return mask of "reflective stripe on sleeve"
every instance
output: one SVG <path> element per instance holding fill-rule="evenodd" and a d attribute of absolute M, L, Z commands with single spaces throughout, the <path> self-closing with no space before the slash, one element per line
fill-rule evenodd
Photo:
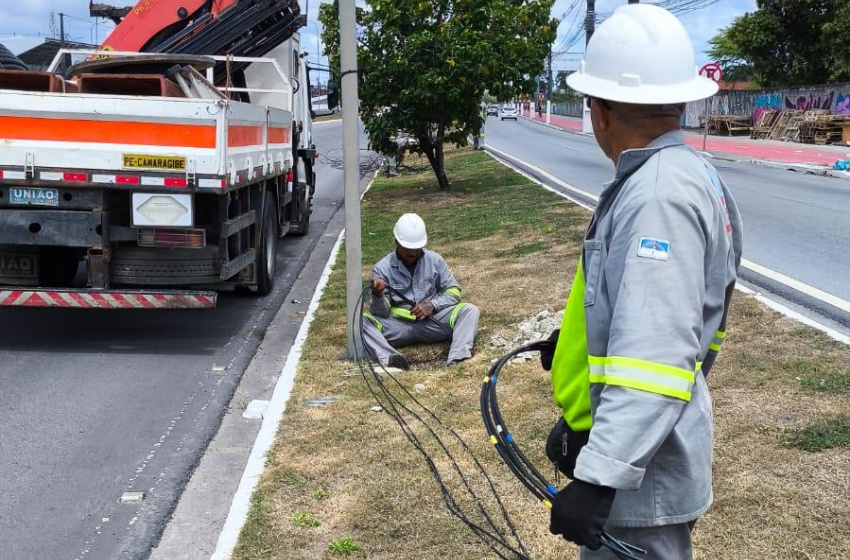
<path fill-rule="evenodd" d="M 380 332 L 382 332 L 383 326 L 380 320 L 373 315 L 367 312 L 363 312 L 363 317 L 367 319 L 374 324 L 379 331 Z"/>
<path fill-rule="evenodd" d="M 416 321 L 416 316 L 411 313 L 411 311 L 405 308 L 395 307 L 390 307 L 390 316 L 410 321 Z"/>
<path fill-rule="evenodd" d="M 466 306 L 466 303 L 460 303 L 455 305 L 449 318 L 449 325 L 450 329 L 454 330 L 456 321 L 462 308 Z"/>
<path fill-rule="evenodd" d="M 601 357 L 589 356 L 590 370 L 589 382 L 626 387 L 680 399 L 688 402 L 691 398 L 691 394 L 695 378 L 695 372 L 659 363 L 632 358 L 615 356 L 611 357 Z"/>
<path fill-rule="evenodd" d="M 448 288 L 443 292 L 446 294 L 456 298 L 457 300 L 461 300 L 462 298 L 461 291 L 460 287 L 457 286 L 453 286 Z"/>
<path fill-rule="evenodd" d="M 713 341 L 710 345 L 709 349 L 715 352 L 719 352 L 724 341 L 726 337 L 726 333 L 723 331 L 716 331 Z"/>

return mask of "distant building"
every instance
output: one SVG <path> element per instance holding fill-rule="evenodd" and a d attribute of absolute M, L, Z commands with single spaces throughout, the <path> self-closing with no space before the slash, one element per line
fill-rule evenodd
<path fill-rule="evenodd" d="M 9 36 L 0 38 L 0 42 L 23 61 L 32 70 L 42 71 L 47 69 L 61 48 L 61 41 L 58 39 L 42 37 Z M 65 48 L 74 49 L 91 49 L 98 46 L 85 43 L 65 40 Z"/>
<path fill-rule="evenodd" d="M 721 91 L 748 91 L 758 89 L 749 82 L 733 82 L 721 81 L 719 85 Z"/>

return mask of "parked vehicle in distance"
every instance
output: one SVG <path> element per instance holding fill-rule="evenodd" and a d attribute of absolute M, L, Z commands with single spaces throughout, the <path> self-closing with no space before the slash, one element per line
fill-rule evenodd
<path fill-rule="evenodd" d="M 500 120 L 512 119 L 516 122 L 518 118 L 518 114 L 515 105 L 502 105 L 500 112 Z"/>
<path fill-rule="evenodd" d="M 486 107 L 486 115 L 489 116 L 498 116 L 499 112 L 499 106 L 495 104 L 491 104 Z"/>

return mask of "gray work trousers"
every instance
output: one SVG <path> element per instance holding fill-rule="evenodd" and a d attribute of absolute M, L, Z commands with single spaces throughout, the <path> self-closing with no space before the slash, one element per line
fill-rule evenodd
<path fill-rule="evenodd" d="M 364 331 L 363 336 L 363 343 L 381 363 L 386 365 L 391 355 L 398 353 L 396 348 L 419 343 L 428 343 L 452 340 L 448 356 L 448 362 L 470 358 L 475 336 L 477 335 L 480 312 L 476 306 L 464 302 L 451 321 L 456 305 L 439 311 L 426 320 L 414 322 L 394 317 L 374 317 L 373 319 L 380 323 L 380 327 L 367 317 L 363 318 Z"/>
<path fill-rule="evenodd" d="M 647 551 L 647 558 L 654 560 L 693 560 L 691 532 L 696 522 L 652 527 L 606 527 L 607 531 L 616 538 Z M 596 551 L 592 551 L 581 546 L 580 560 L 619 560 L 611 551 L 604 547 Z"/>

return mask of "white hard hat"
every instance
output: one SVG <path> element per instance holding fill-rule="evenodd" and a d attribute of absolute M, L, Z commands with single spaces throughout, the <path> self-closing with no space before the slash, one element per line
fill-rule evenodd
<path fill-rule="evenodd" d="M 418 215 L 414 213 L 406 213 L 399 218 L 394 227 L 393 232 L 396 241 L 403 247 L 409 249 L 420 249 L 426 246 L 427 242 L 427 236 L 425 224 L 422 218 Z"/>
<path fill-rule="evenodd" d="M 570 87 L 589 96 L 612 101 L 633 104 L 678 104 L 707 98 L 718 91 L 716 83 L 698 74 L 692 42 L 686 30 L 676 17 L 666 10 L 652 4 L 630 4 L 619 8 L 599 26 L 591 38 L 579 71 L 570 75 L 566 80 Z"/>

